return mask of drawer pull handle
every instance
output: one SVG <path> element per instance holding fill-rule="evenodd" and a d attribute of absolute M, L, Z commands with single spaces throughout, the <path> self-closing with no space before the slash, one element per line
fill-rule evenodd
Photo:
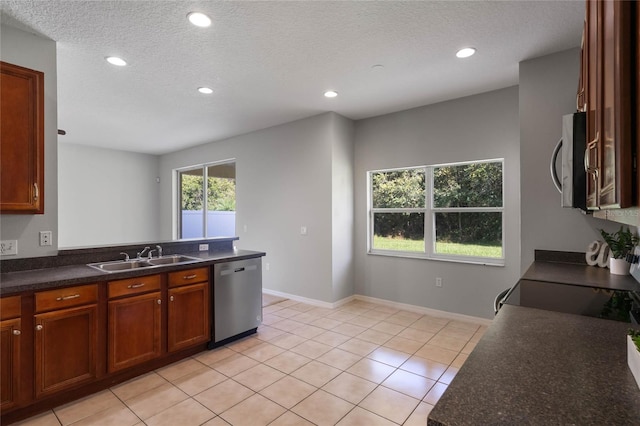
<path fill-rule="evenodd" d="M 13 330 L 13 335 L 17 335 L 15 336 L 21 335 L 21 331 L 16 329 L 17 330 Z"/>
<path fill-rule="evenodd" d="M 193 279 L 197 277 L 197 274 L 191 274 L 193 275 L 188 275 L 183 277 L 183 279 L 184 279 L 188 280 Z"/>
<path fill-rule="evenodd" d="M 64 301 L 79 298 L 80 296 L 80 294 L 73 294 L 75 295 L 63 296 L 56 298 L 57 301 Z"/>
<path fill-rule="evenodd" d="M 173 302 L 174 300 L 174 296 L 172 296 L 174 295 L 170 296 L 170 301 Z"/>
<path fill-rule="evenodd" d="M 127 288 L 131 289 L 135 289 L 143 287 L 146 284 L 144 283 L 139 283 L 137 284 L 132 284 L 127 287 Z"/>
<path fill-rule="evenodd" d="M 34 201 L 37 201 L 39 197 L 39 188 L 37 183 L 34 183 Z"/>
<path fill-rule="evenodd" d="M 43 328 L 43 326 L 39 324 L 37 325 L 35 326 L 37 327 L 35 327 L 37 331 L 41 331 Z"/>

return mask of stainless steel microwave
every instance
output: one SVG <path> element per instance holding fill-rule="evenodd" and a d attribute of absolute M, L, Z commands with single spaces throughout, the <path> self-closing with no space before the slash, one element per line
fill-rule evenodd
<path fill-rule="evenodd" d="M 586 112 L 578 112 L 571 114 L 564 115 L 562 121 L 562 136 L 555 148 L 552 155 L 550 167 L 551 175 L 555 186 L 562 195 L 561 199 L 562 207 L 577 208 L 587 212 L 586 202 L 587 188 L 587 174 L 585 169 L 586 137 Z M 557 172 L 557 160 L 561 153 L 561 178 Z"/>

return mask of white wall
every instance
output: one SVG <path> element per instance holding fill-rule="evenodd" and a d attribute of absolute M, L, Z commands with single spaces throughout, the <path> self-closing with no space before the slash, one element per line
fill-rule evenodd
<path fill-rule="evenodd" d="M 0 215 L 0 238 L 4 240 L 18 240 L 18 256 L 6 256 L 6 259 L 54 255 L 57 253 L 58 237 L 57 159 L 57 88 L 56 65 L 56 42 L 38 36 L 3 25 L 0 29 L 0 60 L 44 72 L 45 78 L 45 128 L 44 132 L 45 160 L 44 215 L 14 215 L 4 214 Z M 39 247 L 39 231 L 53 231 L 53 246 Z"/>
<path fill-rule="evenodd" d="M 343 146 L 336 138 L 345 124 L 333 112 L 316 116 L 162 156 L 160 160 L 162 229 L 164 238 L 170 239 L 174 220 L 172 201 L 174 191 L 171 186 L 173 170 L 182 167 L 235 158 L 237 175 L 236 194 L 238 248 L 266 251 L 267 255 L 263 260 L 263 286 L 269 289 L 327 302 L 334 302 L 332 279 L 332 205 L 333 147 Z M 300 227 L 307 226 L 308 235 L 301 235 Z M 265 263 L 271 267 L 266 272 Z"/>
<path fill-rule="evenodd" d="M 59 245 L 61 248 L 142 242 L 159 240 L 160 226 L 159 185 L 156 180 L 159 175 L 159 156 L 144 154 L 65 143 L 59 143 L 58 148 Z"/>
<path fill-rule="evenodd" d="M 518 87 L 504 89 L 364 120 L 356 122 L 355 157 L 355 293 L 388 300 L 469 315 L 489 318 L 493 316 L 493 298 L 501 291 L 515 284 L 520 274 L 519 222 L 520 212 L 519 188 L 520 172 L 518 106 Z M 366 171 L 379 169 L 483 159 L 505 158 L 505 267 L 484 266 L 431 260 L 390 257 L 367 254 L 367 192 Z M 443 277 L 443 288 L 435 288 L 435 277 Z"/>
<path fill-rule="evenodd" d="M 521 168 L 521 224 L 522 272 L 526 271 L 534 259 L 534 250 L 539 249 L 584 252 L 591 241 L 601 239 L 598 229 L 603 228 L 610 231 L 619 229 L 619 224 L 598 219 L 581 213 L 575 209 L 566 209 L 561 207 L 561 197 L 550 179 L 549 163 L 552 152 L 561 135 L 561 123 L 563 115 L 576 111 L 576 95 L 579 72 L 579 49 L 565 51 L 526 61 L 520 63 L 519 80 L 519 93 Z"/>

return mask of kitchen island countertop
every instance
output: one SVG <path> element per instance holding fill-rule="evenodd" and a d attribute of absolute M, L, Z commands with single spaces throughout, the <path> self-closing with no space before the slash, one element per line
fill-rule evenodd
<path fill-rule="evenodd" d="M 640 424 L 640 391 L 627 365 L 626 334 L 630 324 L 588 317 L 517 306 L 505 305 L 429 415 L 427 425 L 432 426 L 492 424 L 516 425 L 636 425 Z"/>

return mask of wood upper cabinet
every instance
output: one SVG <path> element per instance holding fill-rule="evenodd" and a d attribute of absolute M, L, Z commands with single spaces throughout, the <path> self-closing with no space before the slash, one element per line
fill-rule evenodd
<path fill-rule="evenodd" d="M 638 77 L 631 71 L 635 68 L 634 53 L 632 46 L 632 29 L 635 21 L 632 2 L 613 0 L 587 0 L 586 7 L 585 47 L 583 53 L 583 68 L 586 64 L 586 84 L 587 136 L 588 137 L 585 164 L 588 173 L 587 188 L 587 207 L 591 210 L 629 207 L 634 204 L 636 196 L 633 190 L 635 176 L 632 131 L 632 112 L 637 109 L 637 99 L 632 104 L 632 95 L 633 79 Z"/>
<path fill-rule="evenodd" d="M 97 284 L 85 286 L 68 288 L 36 293 L 34 324 L 35 378 L 35 394 L 37 398 L 61 391 L 70 387 L 91 382 L 97 378 L 98 332 Z"/>
<path fill-rule="evenodd" d="M 0 299 L 0 395 L 1 399 L 0 406 L 0 411 L 12 408 L 18 404 L 20 396 L 21 383 L 20 376 L 21 371 L 20 366 L 21 329 L 20 308 L 20 296 L 15 296 Z"/>
<path fill-rule="evenodd" d="M 107 344 L 108 352 L 107 361 L 109 373 L 117 371 L 140 364 L 158 357 L 162 354 L 162 299 L 160 289 L 160 275 L 151 276 L 108 282 L 108 290 L 110 299 L 108 303 L 108 340 Z M 117 299 L 113 297 L 122 297 Z"/>
<path fill-rule="evenodd" d="M 0 213 L 17 214 L 21 213 L 40 214 L 44 213 L 44 73 L 4 62 L 0 62 L 0 89 L 2 93 L 0 97 L 0 174 Z"/>

